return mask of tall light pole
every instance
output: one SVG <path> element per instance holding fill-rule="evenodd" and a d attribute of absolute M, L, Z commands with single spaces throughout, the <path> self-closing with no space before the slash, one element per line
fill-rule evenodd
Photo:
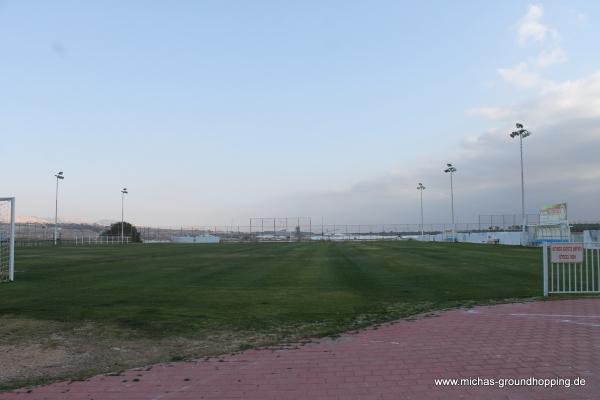
<path fill-rule="evenodd" d="M 125 194 L 128 194 L 127 188 L 123 188 L 121 191 L 122 195 L 122 207 L 121 234 L 121 243 L 125 242 L 124 241 L 124 198 Z"/>
<path fill-rule="evenodd" d="M 446 173 L 450 173 L 451 193 L 451 208 L 452 224 L 452 228 L 453 242 L 456 238 L 456 230 L 455 226 L 454 209 L 453 187 L 453 173 L 457 171 L 457 170 L 451 163 L 447 163 L 447 168 L 443 171 Z"/>
<path fill-rule="evenodd" d="M 58 206 L 58 195 L 59 181 L 63 179 L 64 179 L 64 175 L 62 171 L 54 175 L 56 178 L 56 184 L 55 205 L 55 214 L 54 235 L 54 245 L 58 244 L 57 243 L 58 233 L 58 222 L 57 218 Z"/>
<path fill-rule="evenodd" d="M 526 224 L 525 205 L 524 182 L 524 177 L 523 154 L 523 138 L 527 137 L 532 134 L 528 130 L 524 129 L 522 123 L 516 123 L 517 130 L 510 133 L 511 138 L 519 137 L 520 149 L 521 178 L 521 194 L 522 216 L 522 233 L 521 244 L 524 244 L 526 231 Z"/>
<path fill-rule="evenodd" d="M 421 221 L 421 237 L 423 240 L 424 236 L 424 232 L 423 217 L 423 190 L 427 189 L 426 188 L 421 182 L 419 182 L 417 188 L 420 192 L 420 201 Z"/>

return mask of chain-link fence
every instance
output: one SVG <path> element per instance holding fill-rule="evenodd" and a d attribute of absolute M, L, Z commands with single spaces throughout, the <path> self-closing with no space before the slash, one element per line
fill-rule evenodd
<path fill-rule="evenodd" d="M 217 236 L 221 242 L 234 241 L 287 241 L 310 240 L 379 240 L 404 238 L 421 235 L 421 224 L 330 224 L 308 217 L 283 217 L 281 218 L 249 218 L 245 224 L 167 227 L 136 226 L 142 241 L 148 243 L 170 242 L 174 238 Z M 518 232 L 522 230 L 520 215 L 481 215 L 476 222 L 464 223 L 456 223 L 455 228 L 456 233 Z M 115 243 L 119 238 L 102 240 L 102 234 L 108 227 L 99 225 L 81 224 L 61 224 L 57 227 L 59 244 L 74 244 Z M 54 224 L 22 223 L 16 225 L 16 239 L 19 246 L 52 244 L 53 240 Z M 423 233 L 430 236 L 447 234 L 454 230 L 451 223 L 425 223 L 423 227 Z M 576 232 L 579 225 L 588 229 L 599 229 L 600 221 L 583 221 L 574 223 L 572 230 Z M 533 226 L 540 222 L 537 214 L 529 214 L 527 218 L 527 226 Z"/>
<path fill-rule="evenodd" d="M 124 235 L 122 239 L 120 235 L 109 235 L 105 234 L 109 227 L 95 224 L 83 224 L 65 223 L 56 225 L 57 239 L 56 244 L 64 246 L 66 245 L 71 246 L 89 244 L 111 244 L 130 243 L 131 239 L 128 235 Z M 15 230 L 16 247 L 34 247 L 54 245 L 54 232 L 55 228 L 54 224 L 34 223 L 16 223 Z"/>

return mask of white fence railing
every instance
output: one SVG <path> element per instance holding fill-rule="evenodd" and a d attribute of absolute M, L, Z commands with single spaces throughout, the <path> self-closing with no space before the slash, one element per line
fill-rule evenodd
<path fill-rule="evenodd" d="M 75 246 L 92 245 L 100 245 L 123 244 L 128 244 L 131 242 L 131 238 L 128 236 L 120 237 L 122 236 L 105 236 L 91 237 L 80 236 L 82 237 L 75 236 L 73 242 Z"/>
<path fill-rule="evenodd" d="M 600 244 L 596 243 L 555 243 L 555 244 L 543 244 L 543 274 L 544 296 L 551 294 L 600 294 Z"/>

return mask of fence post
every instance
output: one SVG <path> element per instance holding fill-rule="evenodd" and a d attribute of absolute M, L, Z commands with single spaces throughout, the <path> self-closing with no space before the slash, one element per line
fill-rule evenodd
<path fill-rule="evenodd" d="M 543 246 L 543 293 L 546 298 L 548 295 L 548 247 L 546 243 L 544 243 Z"/>

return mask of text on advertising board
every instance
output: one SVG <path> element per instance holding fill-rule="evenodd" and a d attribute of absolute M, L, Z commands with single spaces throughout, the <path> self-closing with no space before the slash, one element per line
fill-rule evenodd
<path fill-rule="evenodd" d="M 551 263 L 579 263 L 583 262 L 583 251 L 584 249 L 583 244 L 557 244 L 551 246 Z"/>

